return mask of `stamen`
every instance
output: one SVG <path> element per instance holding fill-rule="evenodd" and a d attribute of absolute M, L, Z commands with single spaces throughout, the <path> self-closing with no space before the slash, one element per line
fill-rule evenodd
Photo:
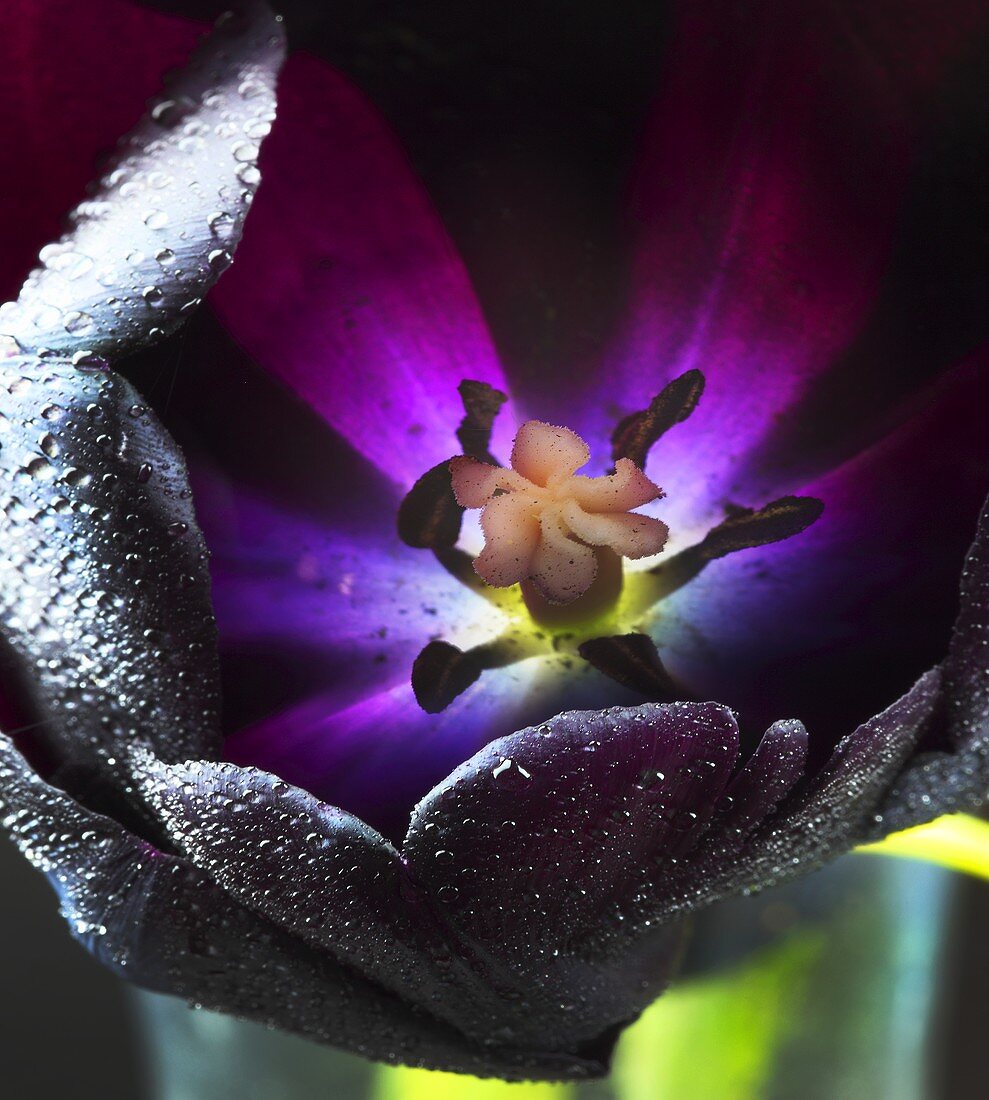
<path fill-rule="evenodd" d="M 413 665 L 411 681 L 416 698 L 423 710 L 429 713 L 440 713 L 479 678 L 482 668 L 474 656 L 445 641 L 436 640 L 427 644 L 417 657 Z"/>
<path fill-rule="evenodd" d="M 601 564 L 594 548 L 605 548 L 623 557 L 640 558 L 661 552 L 669 532 L 663 522 L 631 511 L 664 495 L 629 458 L 619 458 L 614 474 L 598 477 L 576 475 L 591 457 L 588 446 L 574 431 L 530 420 L 517 433 L 509 469 L 493 466 L 463 455 L 450 462 L 454 496 L 460 507 L 480 509 L 485 546 L 473 567 L 486 582 L 499 588 L 526 581 L 550 604 L 572 604 L 591 589 Z"/>
<path fill-rule="evenodd" d="M 398 534 L 404 543 L 412 548 L 440 550 L 454 547 L 459 537 L 463 513 L 454 496 L 450 485 L 449 460 L 433 467 L 420 477 L 401 503 L 398 514 Z"/>
<path fill-rule="evenodd" d="M 508 631 L 495 639 L 465 651 L 443 640 L 432 640 L 421 650 L 414 663 L 411 677 L 412 687 L 419 705 L 428 713 L 440 713 L 477 680 L 483 671 L 506 667 L 545 652 L 547 648 L 546 639 L 540 636 L 524 636 L 515 631 Z"/>
<path fill-rule="evenodd" d="M 688 418 L 696 408 L 705 388 L 705 378 L 699 370 L 693 369 L 673 380 L 653 399 L 647 408 L 623 418 L 616 427 L 612 435 L 612 451 L 614 460 L 628 458 L 641 468 L 645 466 L 646 459 L 651 448 L 670 428 Z"/>
<path fill-rule="evenodd" d="M 456 433 L 464 454 L 497 465 L 488 448 L 494 422 L 501 408 L 507 400 L 507 395 L 487 383 L 464 379 L 457 388 L 466 412 Z"/>
<path fill-rule="evenodd" d="M 641 633 L 631 633 L 623 635 L 595 638 L 584 642 L 577 648 L 581 657 L 611 679 L 654 700 L 684 698 L 684 693 L 675 683 L 663 665 L 655 644 L 649 636 Z"/>
<path fill-rule="evenodd" d="M 460 535 L 463 510 L 454 497 L 450 482 L 450 461 L 446 460 L 433 467 L 420 477 L 402 501 L 398 515 L 398 534 L 404 543 L 412 548 L 431 549 L 439 554 L 454 547 Z M 456 433 L 465 454 L 498 465 L 488 449 L 494 421 L 507 396 L 486 383 L 472 380 L 463 380 L 458 388 L 466 412 Z"/>
<path fill-rule="evenodd" d="M 634 574 L 623 599 L 623 612 L 634 619 L 645 613 L 698 576 L 713 561 L 733 553 L 786 540 L 799 534 L 819 519 L 824 509 L 824 503 L 816 497 L 787 496 L 773 501 L 759 509 L 732 507 L 726 520 L 716 526 L 698 543 L 685 549 L 648 570 Z"/>
<path fill-rule="evenodd" d="M 574 432 L 537 421 L 524 423 L 514 442 L 510 468 L 501 467 L 489 450 L 493 423 L 506 397 L 485 383 L 465 381 L 458 387 L 466 413 L 456 433 L 464 454 L 435 466 L 418 479 L 399 508 L 398 533 L 407 545 L 431 549 L 440 565 L 465 586 L 480 594 L 507 617 L 509 625 L 497 638 L 464 650 L 442 640 L 429 641 L 413 664 L 412 686 L 420 706 L 431 714 L 443 710 L 486 672 L 538 656 L 557 660 L 568 669 L 577 655 L 604 675 L 652 699 L 683 697 L 683 690 L 670 678 L 646 629 L 658 604 L 722 556 L 796 536 L 821 516 L 823 502 L 811 497 L 783 497 L 758 509 L 726 507 L 726 518 L 697 543 L 655 566 L 625 574 L 620 558 L 643 558 L 663 550 L 668 531 L 663 522 L 633 511 L 664 494 L 642 471 L 652 445 L 695 410 L 704 388 L 703 374 L 693 369 L 670 382 L 645 409 L 623 418 L 612 435 L 613 473 L 598 478 L 576 474 L 591 457 L 587 444 Z M 479 508 L 486 545 L 476 559 L 458 546 L 463 511 Z M 520 615 L 519 592 L 506 590 L 517 583 L 528 615 Z"/>

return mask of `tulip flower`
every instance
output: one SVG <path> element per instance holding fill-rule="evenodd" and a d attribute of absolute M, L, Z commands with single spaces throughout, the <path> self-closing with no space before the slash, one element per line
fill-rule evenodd
<path fill-rule="evenodd" d="M 496 347 L 463 261 L 384 117 L 347 77 L 314 56 L 291 56 L 280 79 L 284 28 L 261 1 L 222 22 L 151 106 L 0 317 L 2 348 L 0 631 L 4 647 L 0 795 L 7 831 L 54 885 L 73 934 L 108 966 L 135 983 L 382 1060 L 515 1079 L 570 1079 L 604 1074 L 617 1035 L 669 984 L 692 911 L 812 870 L 861 842 L 983 802 L 989 789 L 989 513 L 976 520 L 989 475 L 981 419 L 989 384 L 980 347 L 959 348 L 957 364 L 915 354 L 902 374 L 883 341 L 927 105 L 987 16 L 975 4 L 948 21 L 919 1 L 895 28 L 858 6 L 685 4 L 630 190 L 634 247 L 608 345 L 568 362 Z M 50 79 L 44 107 L 75 110 L 74 142 L 120 113 L 117 67 L 95 68 L 70 29 L 124 43 L 149 72 L 174 62 L 195 37 L 188 23 L 107 0 L 101 22 L 57 0 L 17 3 L 3 13 L 5 51 L 57 24 L 67 56 L 9 92 L 15 138 L 43 144 L 47 125 L 24 90 Z M 222 276 L 209 301 L 224 329 L 204 323 L 184 350 L 185 393 L 154 410 L 132 383 L 139 354 L 179 330 Z M 35 206 L 73 184 L 15 149 L 14 178 Z M 58 208 L 9 229 L 11 272 Z M 890 63 L 877 66 L 841 15 Z"/>

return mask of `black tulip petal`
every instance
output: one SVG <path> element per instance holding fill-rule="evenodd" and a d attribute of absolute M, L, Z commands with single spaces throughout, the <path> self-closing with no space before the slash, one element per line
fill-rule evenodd
<path fill-rule="evenodd" d="M 235 899 L 318 950 L 326 952 L 410 1004 L 414 1004 L 480 1042 L 502 1046 L 511 1041 L 518 1005 L 473 958 L 454 950 L 430 899 L 416 892 L 398 850 L 363 822 L 268 774 L 256 770 L 200 761 L 168 766 L 147 755 L 138 767 L 144 797 L 160 816 L 171 839 L 193 863 L 214 878 Z M 525 1055 L 537 1065 L 545 1052 Z"/>
<path fill-rule="evenodd" d="M 101 370 L 81 370 L 62 360 L 0 359 L 0 409 L 4 430 L 0 461 L 0 507 L 4 524 L 4 552 L 0 560 L 0 627 L 8 650 L 5 678 L 13 671 L 37 721 L 24 740 L 55 768 L 94 769 L 111 776 L 124 746 L 139 739 L 170 759 L 207 754 L 218 748 L 218 666 L 205 545 L 196 524 L 184 461 L 177 447 L 131 387 L 119 377 Z"/>
<path fill-rule="evenodd" d="M 30 274 L 16 302 L 0 308 L 0 334 L 12 336 L 26 352 L 48 349 L 71 355 L 83 350 L 106 357 L 124 354 L 176 329 L 231 262 L 259 176 L 257 151 L 274 118 L 276 77 L 285 53 L 282 27 L 262 0 L 248 0 L 241 13 L 223 20 L 122 144 L 114 161 L 91 194 L 71 215 L 71 229 L 56 243 L 41 250 L 41 265 Z"/>
<path fill-rule="evenodd" d="M 795 720 L 776 721 L 766 732 L 754 753 L 730 784 L 720 808 L 724 816 L 719 820 L 719 829 L 728 837 L 746 838 L 751 829 L 764 821 L 803 776 L 806 764 L 809 737 L 803 724 Z"/>
<path fill-rule="evenodd" d="M 960 608 L 947 659 L 943 665 L 944 681 L 943 741 L 948 749 L 929 753 L 909 762 L 878 810 L 869 835 L 879 837 L 894 831 L 929 821 L 943 814 L 980 808 L 989 796 L 989 501 L 981 515 L 975 540 L 969 551 L 962 574 Z"/>
<path fill-rule="evenodd" d="M 464 954 L 481 959 L 499 985 L 514 987 L 517 1009 L 513 1042 L 545 1048 L 574 1049 L 635 1016 L 665 985 L 676 953 L 680 929 L 670 928 L 637 940 L 627 936 L 626 913 L 687 855 L 703 833 L 730 778 L 738 754 L 737 727 L 730 711 L 716 704 L 670 704 L 562 714 L 542 727 L 526 729 L 491 744 L 455 771 L 418 806 L 405 847 L 413 882 L 435 897 Z"/>
<path fill-rule="evenodd" d="M 6 829 L 27 857 L 48 876 L 59 895 L 64 915 L 79 940 L 104 964 L 128 980 L 152 990 L 175 995 L 197 1005 L 274 1026 L 378 1060 L 516 1079 L 559 1079 L 599 1075 L 605 1068 L 595 1060 L 484 1049 L 318 950 L 314 950 L 235 901 L 211 877 L 186 860 L 157 850 L 109 819 L 89 811 L 36 776 L 7 738 L 0 737 L 0 804 Z"/>
<path fill-rule="evenodd" d="M 137 765 L 143 794 L 159 816 L 169 836 L 190 860 L 205 870 L 235 898 L 319 950 L 326 951 L 396 993 L 455 1023 L 466 1013 L 476 1013 L 487 998 L 498 1004 L 483 981 L 453 960 L 436 920 L 431 920 L 428 907 L 414 901 L 399 851 L 364 822 L 265 772 L 203 761 L 172 766 L 147 756 Z"/>
<path fill-rule="evenodd" d="M 722 828 L 713 829 L 678 873 L 669 878 L 661 904 L 650 912 L 657 919 L 674 919 L 723 898 L 772 886 L 806 873 L 843 854 L 862 839 L 863 824 L 884 797 L 899 770 L 928 731 L 941 698 L 939 673 L 932 669 L 905 696 L 842 740 L 827 764 L 808 784 L 783 801 L 777 810 L 753 831 L 750 820 L 742 820 L 743 836 L 733 829 L 739 808 L 732 806 Z M 760 766 L 766 781 L 752 786 L 748 799 L 761 798 L 760 790 L 770 791 L 773 800 L 778 794 L 781 770 L 793 768 L 786 758 L 793 752 L 802 753 L 805 736 L 797 723 L 776 723 L 767 736 L 777 730 L 771 746 L 764 741 L 752 764 L 767 753 Z M 736 782 L 743 789 L 750 786 L 744 770 Z"/>

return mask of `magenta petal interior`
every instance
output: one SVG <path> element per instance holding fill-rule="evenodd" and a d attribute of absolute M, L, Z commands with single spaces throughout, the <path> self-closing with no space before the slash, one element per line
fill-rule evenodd
<path fill-rule="evenodd" d="M 785 542 L 742 552 L 716 562 L 662 606 L 655 633 L 669 668 L 702 694 L 713 692 L 757 723 L 785 715 L 803 719 L 818 743 L 877 712 L 944 653 L 956 609 L 957 580 L 989 479 L 989 460 L 984 443 L 984 414 L 989 392 L 984 353 L 923 399 L 896 434 L 803 489 L 826 503 L 823 515 L 809 530 Z"/>
<path fill-rule="evenodd" d="M 382 118 L 356 88 L 337 72 L 311 57 L 296 55 L 288 62 L 280 87 L 279 119 L 262 156 L 263 183 L 235 266 L 218 288 L 213 302 L 232 335 L 266 370 L 289 386 L 357 449 L 398 484 L 408 487 L 421 473 L 460 450 L 454 433 L 464 412 L 455 387 L 466 377 L 507 388 L 465 271 L 423 189 Z"/>
<path fill-rule="evenodd" d="M 639 408 L 669 380 L 690 368 L 701 368 L 709 381 L 699 410 L 658 448 L 649 472 L 669 492 L 664 514 L 675 531 L 700 511 L 712 517 L 725 502 L 759 491 L 783 491 L 770 470 L 758 485 L 744 464 L 747 457 L 856 336 L 874 303 L 886 265 L 924 114 L 921 106 L 947 59 L 958 56 L 977 13 L 975 4 L 941 18 L 932 5 L 911 3 L 909 17 L 873 24 L 869 10 L 807 8 L 783 1 L 757 5 L 685 4 L 673 41 L 670 71 L 644 140 L 628 218 L 637 242 L 628 321 L 608 365 L 607 405 L 601 407 L 599 435 L 610 422 L 612 403 L 623 411 Z"/>

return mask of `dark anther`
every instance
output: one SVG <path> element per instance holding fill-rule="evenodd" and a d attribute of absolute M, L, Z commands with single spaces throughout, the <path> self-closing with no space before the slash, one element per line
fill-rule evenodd
<path fill-rule="evenodd" d="M 449 460 L 435 466 L 420 477 L 401 503 L 398 513 L 398 533 L 403 542 L 413 548 L 440 549 L 452 548 L 458 540 L 464 510 L 457 503 L 452 490 Z"/>
<path fill-rule="evenodd" d="M 435 466 L 420 477 L 400 505 L 398 515 L 398 535 L 410 547 L 437 551 L 453 549 L 459 537 L 464 510 L 457 503 L 452 490 L 449 460 Z M 507 399 L 506 395 L 484 382 L 463 380 L 458 387 L 466 412 L 456 432 L 464 454 L 495 465 L 499 465 L 488 450 L 493 422 L 499 410 Z"/>
<path fill-rule="evenodd" d="M 785 540 L 803 531 L 820 517 L 824 508 L 823 502 L 814 497 L 791 497 L 778 499 L 757 510 L 734 506 L 728 509 L 728 517 L 708 533 L 700 542 L 681 551 L 646 572 L 633 574 L 627 578 L 626 584 L 629 589 L 628 611 L 632 614 L 641 614 L 691 581 L 712 561 L 734 552 Z"/>
<path fill-rule="evenodd" d="M 440 713 L 479 678 L 483 667 L 476 657 L 444 641 L 437 640 L 427 644 L 417 657 L 413 665 L 411 681 L 416 698 L 422 709 L 428 713 Z"/>
<path fill-rule="evenodd" d="M 647 409 L 627 415 L 619 422 L 612 435 L 612 461 L 629 457 L 638 467 L 643 468 L 650 449 L 670 428 L 688 418 L 696 407 L 704 391 L 705 382 L 703 374 L 698 370 L 692 369 L 670 382 L 652 401 Z"/>
<path fill-rule="evenodd" d="M 803 531 L 820 517 L 825 506 L 819 498 L 788 496 L 776 500 L 757 510 L 733 507 L 726 520 L 711 530 L 702 541 L 699 547 L 704 558 L 712 560 L 737 551 L 785 540 Z"/>
<path fill-rule="evenodd" d="M 679 697 L 677 687 L 665 668 L 651 638 L 642 633 L 632 633 L 624 635 L 596 638 L 582 643 L 578 648 L 579 655 L 600 672 L 619 683 L 654 700 L 663 701 Z"/>
<path fill-rule="evenodd" d="M 484 382 L 465 380 L 457 387 L 464 405 L 465 414 L 456 433 L 464 454 L 493 465 L 500 465 L 490 454 L 489 447 L 493 423 L 501 407 L 507 400 L 507 395 Z"/>

